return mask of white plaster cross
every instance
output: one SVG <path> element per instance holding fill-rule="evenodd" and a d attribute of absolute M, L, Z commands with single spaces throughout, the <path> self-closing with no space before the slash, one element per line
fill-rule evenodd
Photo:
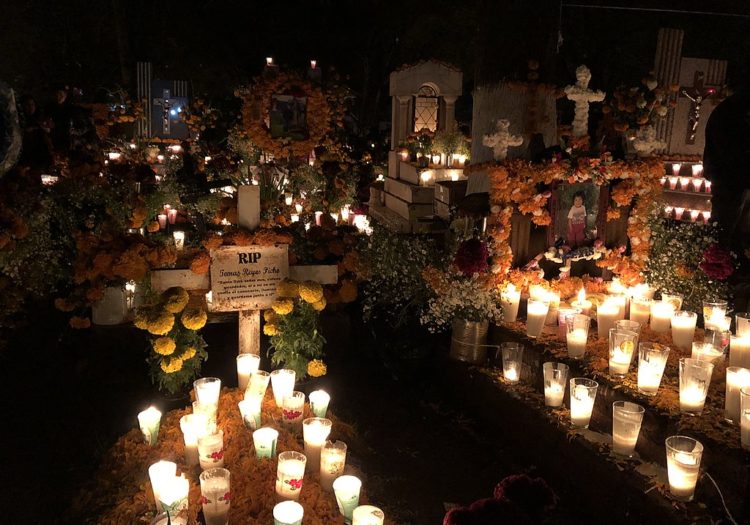
<path fill-rule="evenodd" d="M 506 119 L 499 119 L 496 123 L 496 128 L 495 132 L 483 136 L 483 145 L 493 149 L 493 155 L 495 160 L 504 160 L 507 158 L 508 148 L 522 145 L 524 140 L 522 136 L 516 135 L 512 135 L 509 131 L 510 122 Z"/>
<path fill-rule="evenodd" d="M 598 90 L 595 91 L 588 88 L 589 83 L 591 79 L 591 72 L 587 66 L 581 65 L 576 70 L 576 84 L 572 85 L 566 86 L 564 90 L 567 98 L 575 103 L 575 114 L 573 122 L 573 137 L 583 137 L 588 135 L 588 126 L 589 104 L 593 102 L 599 102 L 603 101 L 605 97 L 605 92 Z"/>

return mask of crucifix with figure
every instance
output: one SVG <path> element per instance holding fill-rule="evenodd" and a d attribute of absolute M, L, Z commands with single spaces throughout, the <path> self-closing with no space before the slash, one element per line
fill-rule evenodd
<path fill-rule="evenodd" d="M 695 142 L 701 117 L 702 104 L 711 97 L 716 94 L 716 89 L 711 87 L 705 88 L 705 74 L 701 71 L 695 71 L 693 87 L 680 88 L 680 95 L 688 99 L 692 104 L 689 116 L 686 139 L 686 144 L 694 144 Z"/>
<path fill-rule="evenodd" d="M 174 105 L 170 97 L 171 94 L 169 89 L 164 89 L 162 93 L 162 98 L 153 98 L 153 105 L 158 106 L 162 108 L 162 116 L 161 120 L 162 124 L 162 131 L 165 135 L 169 135 L 171 131 L 170 112 L 173 109 Z"/>

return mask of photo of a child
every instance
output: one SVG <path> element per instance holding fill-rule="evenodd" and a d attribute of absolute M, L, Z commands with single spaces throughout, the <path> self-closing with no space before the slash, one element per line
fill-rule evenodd
<path fill-rule="evenodd" d="M 599 233 L 597 229 L 597 220 L 599 212 L 600 187 L 596 184 L 586 183 L 577 183 L 573 184 L 562 184 L 558 186 L 555 202 L 556 210 L 555 214 L 554 241 L 561 242 L 573 250 L 580 248 L 592 246 Z"/>
<path fill-rule="evenodd" d="M 573 205 L 571 206 L 567 215 L 568 228 L 567 237 L 568 243 L 572 249 L 583 245 L 586 239 L 586 218 L 587 214 L 585 204 L 585 194 L 581 191 L 574 193 L 573 200 Z"/>

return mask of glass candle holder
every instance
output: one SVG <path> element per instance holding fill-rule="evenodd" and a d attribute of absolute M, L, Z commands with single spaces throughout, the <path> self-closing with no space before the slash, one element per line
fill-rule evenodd
<path fill-rule="evenodd" d="M 351 522 L 354 510 L 359 504 L 360 493 L 362 484 L 360 479 L 354 476 L 345 475 L 337 478 L 333 484 L 333 489 L 340 512 L 344 517 L 346 522 Z"/>
<path fill-rule="evenodd" d="M 161 506 L 170 518 L 174 516 L 176 517 L 188 508 L 189 482 L 183 475 L 179 476 L 175 476 L 166 480 L 159 493 L 159 499 Z"/>
<path fill-rule="evenodd" d="M 573 359 L 582 359 L 585 354 L 590 322 L 590 317 L 580 314 L 567 318 L 567 344 L 568 356 Z"/>
<path fill-rule="evenodd" d="M 227 525 L 230 506 L 231 495 L 230 480 L 230 471 L 224 468 L 211 468 L 202 472 L 199 477 L 201 492 L 200 504 L 201 503 L 206 525 Z"/>
<path fill-rule="evenodd" d="M 511 343 L 502 343 L 500 346 L 502 354 L 503 370 L 503 375 L 506 382 L 513 384 L 519 382 L 520 378 L 523 359 L 523 354 L 524 348 L 521 344 L 509 342 Z"/>
<path fill-rule="evenodd" d="M 270 380 L 270 375 L 267 371 L 258 370 L 253 373 L 250 376 L 246 390 L 246 396 L 249 395 L 256 397 L 264 397 Z"/>
<path fill-rule="evenodd" d="M 173 231 L 173 237 L 176 250 L 180 251 L 184 250 L 185 240 L 185 231 Z M 170 221 L 170 224 L 174 224 L 174 223 Z"/>
<path fill-rule="evenodd" d="M 297 501 L 303 484 L 305 469 L 307 459 L 305 455 L 295 451 L 288 451 L 278 454 L 278 460 L 277 475 L 275 488 L 277 496 L 282 499 Z"/>
<path fill-rule="evenodd" d="M 611 300 L 607 300 L 597 308 L 597 336 L 601 339 L 607 339 L 609 332 L 609 330 L 614 327 L 614 323 L 619 319 L 620 305 Z"/>
<path fill-rule="evenodd" d="M 557 325 L 558 321 L 558 313 L 560 302 L 560 297 L 559 293 L 551 291 L 547 291 L 544 300 L 548 302 L 549 306 L 547 315 L 545 319 L 545 324 L 552 326 Z"/>
<path fill-rule="evenodd" d="M 249 397 L 246 396 L 244 400 L 240 401 L 238 405 L 245 427 L 252 430 L 256 430 L 260 428 L 262 424 L 261 412 L 262 398 L 253 396 Z"/>
<path fill-rule="evenodd" d="M 750 335 L 750 312 L 741 312 L 735 314 L 736 334 L 739 337 L 743 337 L 746 335 Z"/>
<path fill-rule="evenodd" d="M 640 338 L 642 325 L 638 322 L 631 320 L 617 320 L 615 324 L 614 328 L 621 331 L 628 331 L 636 333 Z"/>
<path fill-rule="evenodd" d="M 670 492 L 674 498 L 683 501 L 692 501 L 700 469 L 700 464 L 703 451 L 703 445 L 695 439 L 685 436 L 671 436 L 665 440 L 667 460 L 667 466 Z"/>
<path fill-rule="evenodd" d="M 157 512 L 161 512 L 164 510 L 161 503 L 160 496 L 161 491 L 176 475 L 176 463 L 162 460 L 155 463 L 149 467 L 148 471 Z"/>
<path fill-rule="evenodd" d="M 346 462 L 347 446 L 344 442 L 340 441 L 331 442 L 327 441 L 321 450 L 320 467 L 320 480 L 321 487 L 325 490 L 331 491 L 333 487 L 333 483 L 335 479 L 343 474 Z"/>
<path fill-rule="evenodd" d="M 303 392 L 295 391 L 283 399 L 282 412 L 283 423 L 288 426 L 296 428 L 301 425 L 303 416 L 305 400 L 305 395 Z"/>
<path fill-rule="evenodd" d="M 692 415 L 700 415 L 703 409 L 712 374 L 713 364 L 709 362 L 690 358 L 682 358 L 679 362 L 680 407 L 681 412 Z"/>
<path fill-rule="evenodd" d="M 625 401 L 617 401 L 613 403 L 613 452 L 617 455 L 632 457 L 634 453 L 645 410 L 643 407 L 637 404 Z"/>
<path fill-rule="evenodd" d="M 574 428 L 588 428 L 596 396 L 598 386 L 598 382 L 585 378 L 574 378 L 570 380 L 570 403 L 571 423 Z"/>
<path fill-rule="evenodd" d="M 719 359 L 723 356 L 723 352 L 711 343 L 704 343 L 696 342 L 692 344 L 692 349 L 691 358 L 702 361 L 707 361 L 715 365 Z"/>
<path fill-rule="evenodd" d="M 180 427 L 184 437 L 185 453 L 185 460 L 188 465 L 199 465 L 198 439 L 209 432 L 209 419 L 205 414 L 197 413 L 183 415 L 180 421 Z"/>
<path fill-rule="evenodd" d="M 218 407 L 221 388 L 221 379 L 214 377 L 204 377 L 193 382 L 197 401 L 202 405 Z"/>
<path fill-rule="evenodd" d="M 238 381 L 238 388 L 243 391 L 246 390 L 249 382 L 250 376 L 258 370 L 260 362 L 260 356 L 255 354 L 245 353 L 237 356 L 236 361 Z"/>
<path fill-rule="evenodd" d="M 669 347 L 656 343 L 640 343 L 639 348 L 639 358 L 637 382 L 638 391 L 645 395 L 652 396 L 656 395 L 660 384 L 670 351 Z"/>
<path fill-rule="evenodd" d="M 224 467 L 224 451 L 223 430 L 217 430 L 215 433 L 202 435 L 198 439 L 198 448 L 200 465 L 202 470 L 206 470 L 212 468 Z"/>
<path fill-rule="evenodd" d="M 741 410 L 740 403 L 740 391 L 741 389 L 750 387 L 750 370 L 745 368 L 729 366 L 726 370 L 725 412 L 725 419 L 736 424 L 740 422 L 740 414 Z"/>
<path fill-rule="evenodd" d="M 253 441 L 257 458 L 272 458 L 276 457 L 276 450 L 279 432 L 274 429 L 269 427 L 263 427 L 253 432 Z"/>
<path fill-rule="evenodd" d="M 629 302 L 628 297 L 625 293 L 618 293 L 616 294 L 612 294 L 607 298 L 607 302 L 611 302 L 617 305 L 618 309 L 618 312 L 616 316 L 616 320 L 624 320 L 628 311 Z"/>
<path fill-rule="evenodd" d="M 672 340 L 675 346 L 681 349 L 690 349 L 693 343 L 697 319 L 697 313 L 686 311 L 678 311 L 672 316 L 671 323 Z"/>
<path fill-rule="evenodd" d="M 138 417 L 139 426 L 144 437 L 146 443 L 151 446 L 155 446 L 157 442 L 162 413 L 151 405 L 149 408 L 139 413 L 137 417 Z"/>
<path fill-rule="evenodd" d="M 303 421 L 303 429 L 304 451 L 307 458 L 307 462 L 306 466 L 309 471 L 316 471 L 320 469 L 321 448 L 324 446 L 331 431 L 332 423 L 329 419 L 313 417 L 315 418 L 308 418 Z"/>
<path fill-rule="evenodd" d="M 670 330 L 671 320 L 675 312 L 674 304 L 661 300 L 663 301 L 653 302 L 651 306 L 650 325 L 651 330 L 658 333 L 665 333 Z"/>
<path fill-rule="evenodd" d="M 741 443 L 742 448 L 746 450 L 750 450 L 750 388 L 740 388 L 740 417 Z"/>
<path fill-rule="evenodd" d="M 662 293 L 661 298 L 662 302 L 666 302 L 672 304 L 675 312 L 680 311 L 682 307 L 683 301 L 683 295 L 678 293 Z"/>
<path fill-rule="evenodd" d="M 623 331 L 613 328 L 609 331 L 609 373 L 614 376 L 623 377 L 628 373 L 633 354 L 638 346 L 638 336 L 637 332 Z"/>
<path fill-rule="evenodd" d="M 704 343 L 711 344 L 721 351 L 722 356 L 730 343 L 732 335 L 730 331 L 726 330 L 727 331 L 716 330 L 712 328 L 706 328 L 704 331 Z M 726 319 L 730 319 L 728 316 Z"/>
<path fill-rule="evenodd" d="M 167 225 L 167 218 L 168 220 L 167 214 L 158 214 L 157 217 L 158 222 L 160 229 L 165 229 Z"/>
<path fill-rule="evenodd" d="M 652 300 L 647 298 L 634 298 L 631 300 L 630 315 L 630 320 L 637 322 L 644 326 L 649 322 Z"/>
<path fill-rule="evenodd" d="M 503 322 L 507 323 L 511 323 L 516 321 L 518 313 L 521 293 L 511 282 L 505 287 L 501 293 L 501 304 L 502 308 Z"/>
<path fill-rule="evenodd" d="M 275 401 L 278 407 L 282 407 L 284 398 L 292 394 L 296 378 L 296 374 L 294 370 L 286 369 L 276 369 L 270 375 L 272 388 Z"/>
<path fill-rule="evenodd" d="M 330 395 L 322 390 L 317 390 L 310 393 L 308 397 L 311 410 L 316 417 L 321 418 L 325 418 L 330 401 Z"/>
<path fill-rule="evenodd" d="M 704 324 L 704 328 L 707 330 L 725 331 L 729 331 L 731 324 L 732 317 L 728 316 L 724 316 L 722 317 L 714 317 L 705 319 Z"/>
<path fill-rule="evenodd" d="M 586 293 L 584 288 L 581 288 L 577 295 L 577 299 L 570 304 L 574 308 L 580 309 L 583 315 L 589 316 L 592 305 L 592 303 L 586 299 Z"/>
<path fill-rule="evenodd" d="M 558 308 L 558 340 L 565 342 L 567 339 L 567 318 L 582 313 L 579 308 Z"/>
<path fill-rule="evenodd" d="M 527 309 L 526 332 L 527 336 L 531 338 L 536 338 L 541 335 L 549 309 L 549 302 L 530 298 L 527 303 Z"/>
<path fill-rule="evenodd" d="M 283 502 L 276 504 L 273 509 L 274 525 L 302 525 L 302 521 L 304 516 L 304 508 L 297 501 L 283 501 Z"/>
<path fill-rule="evenodd" d="M 545 405 L 549 407 L 558 407 L 562 406 L 566 386 L 569 372 L 569 368 L 565 363 L 545 362 L 543 366 L 544 392 L 545 398 Z"/>
<path fill-rule="evenodd" d="M 354 509 L 352 517 L 352 525 L 384 525 L 384 512 L 380 509 L 374 506 L 368 505 L 360 505 Z"/>
<path fill-rule="evenodd" d="M 737 366 L 745 368 L 750 368 L 750 333 L 740 336 L 730 336 L 729 357 L 729 366 Z M 739 323 L 738 325 L 738 333 L 739 331 Z"/>
<path fill-rule="evenodd" d="M 705 325 L 711 322 L 711 320 L 722 320 L 726 316 L 728 307 L 728 301 L 708 301 L 704 300 L 703 305 L 702 312 Z"/>

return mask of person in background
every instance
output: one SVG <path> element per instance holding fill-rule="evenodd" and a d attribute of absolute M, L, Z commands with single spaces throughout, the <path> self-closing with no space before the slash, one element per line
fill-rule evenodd
<path fill-rule="evenodd" d="M 49 108 L 47 112 L 52 122 L 51 137 L 55 152 L 59 154 L 66 155 L 70 147 L 71 109 L 69 99 L 69 90 L 68 86 L 58 86 L 55 92 L 55 102 Z"/>
<path fill-rule="evenodd" d="M 44 117 L 34 98 L 29 95 L 24 95 L 20 100 L 22 123 L 22 149 L 18 164 L 29 167 L 33 174 L 40 175 L 49 171 L 53 163 L 53 149 L 49 134 L 50 124 Z"/>

